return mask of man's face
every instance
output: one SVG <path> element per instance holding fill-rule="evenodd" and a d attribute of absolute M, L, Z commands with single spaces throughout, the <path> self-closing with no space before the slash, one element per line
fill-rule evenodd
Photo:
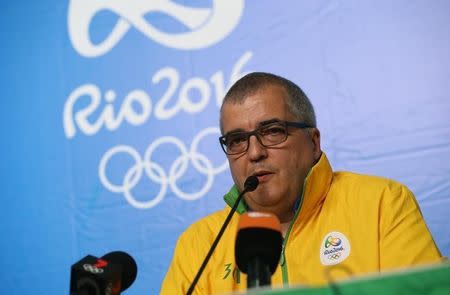
<path fill-rule="evenodd" d="M 252 210 L 273 212 L 283 222 L 292 217 L 293 212 L 292 208 L 296 200 L 302 194 L 303 182 L 310 169 L 320 157 L 320 135 L 318 130 L 314 128 L 307 130 L 288 127 L 288 137 L 286 141 L 271 147 L 263 147 L 254 135 L 249 138 L 249 147 L 246 153 L 235 155 L 227 155 L 233 179 L 241 192 L 246 178 L 252 175 L 256 175 L 260 183 L 257 189 L 253 192 L 246 194 L 245 200 Z M 262 122 L 276 119 L 282 121 L 297 121 L 294 115 L 289 112 L 285 99 L 285 90 L 279 86 L 269 85 L 246 97 L 243 103 L 225 103 L 221 114 L 223 133 L 226 134 L 233 131 L 251 131 L 259 127 Z"/>

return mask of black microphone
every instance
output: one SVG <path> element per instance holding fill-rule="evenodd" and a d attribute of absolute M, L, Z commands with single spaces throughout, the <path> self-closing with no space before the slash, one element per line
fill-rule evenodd
<path fill-rule="evenodd" d="M 113 251 L 99 258 L 89 255 L 72 265 L 71 272 L 70 295 L 120 295 L 122 291 L 126 290 L 135 280 L 137 273 L 137 265 L 133 258 L 127 253 L 120 251 Z"/>
<path fill-rule="evenodd" d="M 250 192 L 255 190 L 259 184 L 259 179 L 255 176 L 249 176 L 244 183 L 244 190 L 240 193 L 226 219 L 219 232 L 211 247 L 204 260 L 189 288 L 186 294 L 191 295 L 198 281 L 213 253 L 216 247 L 231 219 L 236 210 L 239 203 L 245 193 Z"/>
<path fill-rule="evenodd" d="M 251 192 L 255 190 L 259 184 L 259 181 L 257 177 L 255 176 L 249 176 L 244 183 L 244 189 L 243 191 L 240 195 L 241 198 L 243 194 L 247 192 Z M 239 202 L 240 200 L 238 196 Z"/>
<path fill-rule="evenodd" d="M 238 227 L 238 232 L 236 237 L 235 250 L 235 257 L 237 266 L 243 273 L 247 274 L 247 288 L 265 286 L 271 284 L 271 278 L 277 267 L 281 255 L 282 245 L 281 225 L 277 217 L 271 213 L 261 212 L 249 212 L 241 216 Z"/>

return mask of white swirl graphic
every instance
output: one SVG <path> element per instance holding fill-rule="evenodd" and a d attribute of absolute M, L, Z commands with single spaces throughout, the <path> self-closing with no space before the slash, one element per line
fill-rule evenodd
<path fill-rule="evenodd" d="M 106 152 L 102 158 L 99 165 L 99 177 L 102 184 L 110 191 L 116 193 L 122 193 L 129 204 L 138 209 L 148 209 L 154 207 L 162 201 L 169 187 L 176 196 L 183 200 L 190 201 L 198 199 L 205 195 L 212 187 L 215 175 L 219 174 L 227 169 L 228 165 L 227 161 L 218 167 L 214 167 L 210 160 L 204 155 L 198 152 L 198 146 L 201 140 L 207 136 L 213 134 L 220 134 L 220 130 L 216 127 L 210 127 L 199 132 L 193 140 L 189 151 L 180 139 L 170 136 L 164 136 L 151 143 L 146 150 L 143 159 L 135 149 L 129 146 L 123 145 L 116 146 Z M 128 169 L 121 184 L 113 184 L 106 175 L 106 170 L 109 162 L 112 157 L 119 154 L 127 154 L 133 159 L 134 165 Z M 192 193 L 188 193 L 183 191 L 178 187 L 177 182 L 186 172 L 190 163 L 200 173 L 206 176 L 206 182 L 199 191 Z M 157 195 L 148 201 L 141 201 L 136 199 L 133 195 L 131 191 L 139 182 L 144 172 L 151 181 L 160 185 L 160 189 Z M 167 144 L 175 146 L 180 151 L 181 155 L 173 161 L 168 173 L 161 166 L 152 160 L 152 156 L 155 151 L 163 145 Z"/>
<path fill-rule="evenodd" d="M 87 57 L 97 57 L 110 51 L 124 36 L 132 26 L 149 38 L 166 46 L 177 49 L 188 50 L 204 48 L 218 42 L 227 36 L 237 25 L 242 15 L 245 0 L 212 0 L 213 4 L 212 8 L 199 8 L 187 7 L 168 0 L 154 0 L 150 1 L 136 0 L 71 0 L 68 9 L 68 25 L 69 37 L 75 50 L 81 55 Z M 108 36 L 98 44 L 92 44 L 90 37 L 90 25 L 96 14 L 104 10 L 108 10 L 120 16 Z M 165 33 L 148 23 L 144 17 L 148 12 L 162 12 L 172 17 L 187 27 L 191 31 L 183 33 Z"/>

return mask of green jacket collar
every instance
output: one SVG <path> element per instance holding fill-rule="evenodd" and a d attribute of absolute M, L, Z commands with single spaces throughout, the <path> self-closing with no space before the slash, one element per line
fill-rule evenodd
<path fill-rule="evenodd" d="M 224 195 L 224 199 L 227 204 L 231 207 L 233 207 L 234 204 L 238 197 L 239 193 L 239 192 L 236 186 L 234 184 L 228 193 Z M 244 198 L 242 198 L 236 210 L 239 214 L 242 214 L 246 212 L 247 210 L 247 206 L 244 200 Z"/>

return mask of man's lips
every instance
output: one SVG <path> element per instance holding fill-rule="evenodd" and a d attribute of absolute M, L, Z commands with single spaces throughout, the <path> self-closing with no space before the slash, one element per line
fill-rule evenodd
<path fill-rule="evenodd" d="M 266 182 L 267 181 L 271 178 L 274 173 L 270 171 L 259 171 L 252 174 L 252 175 L 257 177 L 260 183 L 262 182 Z"/>

